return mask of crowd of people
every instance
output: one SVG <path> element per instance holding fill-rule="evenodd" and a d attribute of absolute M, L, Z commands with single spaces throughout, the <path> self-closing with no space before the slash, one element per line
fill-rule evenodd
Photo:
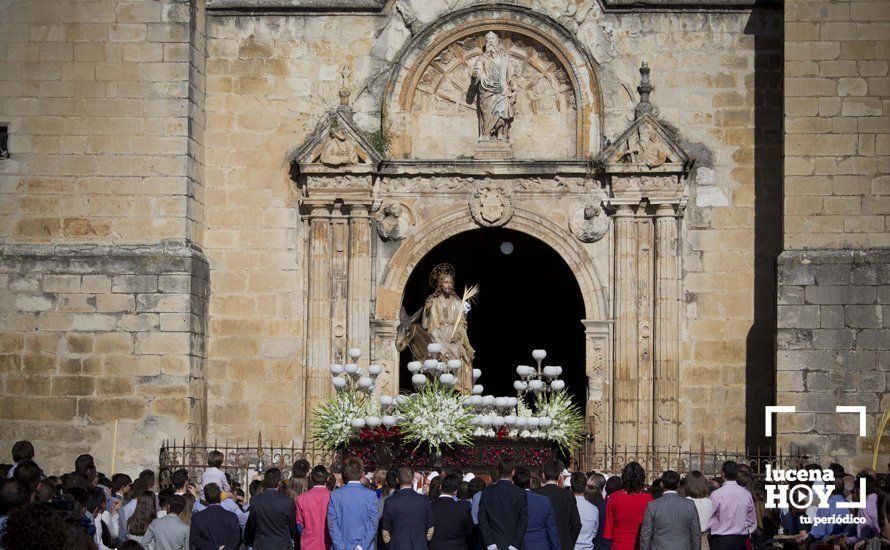
<path fill-rule="evenodd" d="M 124 473 L 101 474 L 90 454 L 76 457 L 73 471 L 60 476 L 46 476 L 38 465 L 33 444 L 21 440 L 12 447 L 12 464 L 0 465 L 0 550 L 62 549 L 177 550 L 284 550 L 294 548 L 308 550 L 663 550 L 731 550 L 848 548 L 871 550 L 890 547 L 890 486 L 869 469 L 849 476 L 839 464 L 830 465 L 834 480 L 829 500 L 807 507 L 770 508 L 766 495 L 747 464 L 723 463 L 722 475 L 710 479 L 695 470 L 683 476 L 670 469 L 649 484 L 643 466 L 630 461 L 617 476 L 599 472 L 567 472 L 559 462 L 532 469 L 502 457 L 487 477 L 451 468 L 421 474 L 407 467 L 367 473 L 360 458 L 347 458 L 339 475 L 299 459 L 285 476 L 279 468 L 269 468 L 243 488 L 224 472 L 222 453 L 208 452 L 207 466 L 196 485 L 185 468 L 172 473 L 169 487 L 160 488 L 153 470 L 142 470 L 135 479 Z M 862 497 L 857 492 L 865 486 L 865 509 L 851 510 L 841 504 Z M 815 463 L 806 470 L 822 471 Z"/>

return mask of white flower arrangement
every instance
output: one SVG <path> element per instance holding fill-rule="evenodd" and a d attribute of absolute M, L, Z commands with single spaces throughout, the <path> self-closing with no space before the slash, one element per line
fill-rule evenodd
<path fill-rule="evenodd" d="M 417 441 L 418 445 L 426 443 L 432 451 L 438 452 L 442 446 L 456 446 L 470 444 L 474 431 L 471 421 L 472 415 L 463 404 L 463 397 L 450 387 L 436 382 L 420 387 L 416 393 L 408 395 L 406 400 L 400 405 L 399 410 L 402 419 L 399 423 L 404 441 Z"/>
<path fill-rule="evenodd" d="M 313 412 L 312 431 L 313 439 L 323 450 L 334 450 L 342 445 L 347 444 L 350 438 L 356 434 L 361 427 L 354 426 L 354 420 L 363 418 L 372 412 L 373 402 L 365 393 L 352 390 L 345 390 L 331 396 Z"/>

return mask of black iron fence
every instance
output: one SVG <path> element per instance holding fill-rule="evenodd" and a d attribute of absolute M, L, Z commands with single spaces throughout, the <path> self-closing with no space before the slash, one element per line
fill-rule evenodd
<path fill-rule="evenodd" d="M 698 449 L 675 447 L 630 446 L 612 446 L 596 445 L 592 437 L 586 437 L 579 445 L 573 455 L 573 469 L 585 471 L 595 470 L 603 473 L 619 474 L 627 462 L 636 461 L 643 466 L 650 481 L 666 470 L 673 470 L 683 474 L 696 470 L 700 471 L 707 477 L 720 476 L 723 463 L 730 460 L 749 465 L 755 478 L 764 478 L 767 464 L 773 468 L 792 469 L 802 469 L 809 456 L 795 452 L 787 452 L 780 448 L 776 451 L 761 448 L 729 450 L 722 450 L 706 447 L 702 441 Z"/>
<path fill-rule="evenodd" d="M 695 449 L 597 445 L 593 437 L 584 437 L 570 457 L 570 469 L 584 471 L 594 470 L 617 475 L 628 462 L 636 461 L 644 467 L 650 480 L 669 468 L 683 474 L 697 469 L 708 477 L 718 476 L 723 462 L 729 460 L 749 465 L 756 478 L 764 477 L 766 465 L 786 469 L 800 469 L 806 464 L 807 455 L 785 452 L 781 449 L 774 453 L 767 449 L 723 450 L 705 447 L 703 442 Z M 211 450 L 219 450 L 224 456 L 224 463 L 221 469 L 231 475 L 232 479 L 246 486 L 254 475 L 270 467 L 278 467 L 287 475 L 295 461 L 304 458 L 312 465 L 321 464 L 339 473 L 342 456 L 337 453 L 322 450 L 309 446 L 298 446 L 291 444 L 264 444 L 260 436 L 256 445 L 222 443 L 195 444 L 182 441 L 165 442 L 159 453 L 159 478 L 162 486 L 169 486 L 171 473 L 183 468 L 189 471 L 191 480 L 197 482 L 206 467 L 206 457 Z M 517 444 L 516 456 L 524 456 L 528 442 Z M 447 460 L 442 464 L 450 465 Z"/>

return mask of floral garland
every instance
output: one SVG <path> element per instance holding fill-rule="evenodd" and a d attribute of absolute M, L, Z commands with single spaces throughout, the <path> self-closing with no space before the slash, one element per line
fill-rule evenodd
<path fill-rule="evenodd" d="M 348 444 L 350 438 L 354 436 L 359 430 L 352 425 L 353 419 L 364 417 L 370 413 L 372 406 L 371 401 L 366 394 L 356 391 L 344 391 L 331 396 L 313 412 L 312 432 L 314 440 L 322 450 L 331 451 Z"/>
<path fill-rule="evenodd" d="M 443 445 L 451 447 L 471 444 L 473 429 L 471 421 L 473 416 L 463 404 L 463 397 L 450 387 L 435 382 L 421 387 L 416 393 L 409 395 L 399 406 L 399 414 L 402 418 L 399 423 L 403 439 L 408 442 L 416 441 L 418 445 L 426 443 L 433 452 L 438 452 Z"/>

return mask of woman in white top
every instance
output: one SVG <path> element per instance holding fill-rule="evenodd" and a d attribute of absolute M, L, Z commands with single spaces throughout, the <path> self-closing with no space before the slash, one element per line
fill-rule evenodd
<path fill-rule="evenodd" d="M 699 471 L 691 471 L 682 481 L 680 490 L 683 495 L 692 500 L 698 513 L 702 535 L 701 536 L 701 550 L 709 550 L 708 537 L 708 525 L 713 512 L 713 505 L 709 498 L 709 494 L 707 480 L 703 474 Z"/>

